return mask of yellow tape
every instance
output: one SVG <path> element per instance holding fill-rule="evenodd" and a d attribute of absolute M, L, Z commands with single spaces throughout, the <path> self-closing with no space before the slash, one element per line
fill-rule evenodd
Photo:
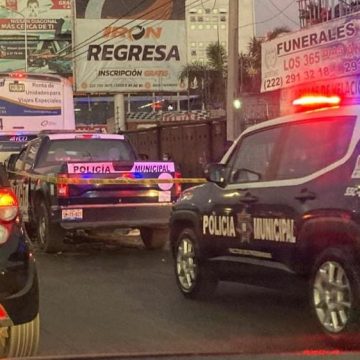
<path fill-rule="evenodd" d="M 104 179 L 94 178 L 90 179 L 76 178 L 65 178 L 54 176 L 40 175 L 30 174 L 26 172 L 19 172 L 7 171 L 10 173 L 24 177 L 34 180 L 38 180 L 55 184 L 71 184 L 75 185 L 77 184 L 81 185 L 86 184 L 105 184 L 109 185 L 124 184 L 132 184 L 151 185 L 162 184 L 160 183 L 169 184 L 201 184 L 207 181 L 205 178 L 186 178 L 164 179 L 153 178 L 143 179 L 124 178 L 110 179 Z"/>

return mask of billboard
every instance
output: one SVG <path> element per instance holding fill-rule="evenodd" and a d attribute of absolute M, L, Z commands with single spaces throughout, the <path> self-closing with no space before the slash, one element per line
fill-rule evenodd
<path fill-rule="evenodd" d="M 185 0 L 106 0 L 101 2 L 90 0 L 75 0 L 75 13 L 74 40 L 75 56 L 75 82 L 77 91 L 86 92 L 105 92 L 178 91 L 185 90 L 185 84 L 179 81 L 178 76 L 182 68 L 187 62 L 185 11 Z"/>
<path fill-rule="evenodd" d="M 359 43 L 360 29 L 360 13 L 354 14 L 338 19 L 326 22 L 310 28 L 281 36 L 271 41 L 262 44 L 262 83 L 261 92 L 270 91 L 278 89 L 291 87 L 314 82 L 325 81 L 331 79 L 345 77 L 351 77 L 360 73 L 360 47 Z"/>
<path fill-rule="evenodd" d="M 28 36 L 36 36 L 41 39 L 52 39 L 58 36 L 71 33 L 71 0 L 0 0 L 0 29 L 2 36 L 25 35 L 25 21 L 27 25 L 26 28 Z"/>
<path fill-rule="evenodd" d="M 0 0 L 0 30 L 1 34 L 0 45 L 0 72 L 7 72 L 17 70 L 25 70 L 25 59 L 27 55 L 28 67 L 29 72 L 48 72 L 58 73 L 66 76 L 71 75 L 72 69 L 69 61 L 64 65 L 64 51 L 71 52 L 71 32 L 72 28 L 71 5 L 71 0 Z M 57 64 L 50 66 L 55 60 L 61 58 L 61 67 Z M 27 45 L 27 54 L 25 53 L 25 42 Z M 52 69 L 56 66 L 56 70 Z"/>

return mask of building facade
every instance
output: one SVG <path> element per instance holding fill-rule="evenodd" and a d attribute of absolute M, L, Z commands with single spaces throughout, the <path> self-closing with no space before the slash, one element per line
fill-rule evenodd
<path fill-rule="evenodd" d="M 227 51 L 228 47 L 228 24 L 229 0 L 212 0 L 197 2 L 191 0 L 187 0 L 186 5 L 187 38 L 188 46 L 188 59 L 189 63 L 197 61 L 206 62 L 206 49 L 209 44 L 215 42 L 219 42 Z M 239 30 L 238 34 L 239 38 L 239 52 L 247 52 L 248 42 L 255 34 L 255 19 L 254 4 L 255 0 L 239 0 Z"/>

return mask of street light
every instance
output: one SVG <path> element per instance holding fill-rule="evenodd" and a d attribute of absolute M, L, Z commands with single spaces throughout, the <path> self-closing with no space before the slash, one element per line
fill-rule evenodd
<path fill-rule="evenodd" d="M 241 99 L 234 99 L 233 101 L 233 105 L 236 110 L 240 110 L 242 106 L 242 102 Z"/>
<path fill-rule="evenodd" d="M 7 8 L 6 6 L 0 5 L 0 8 L 4 9 L 11 12 L 15 13 L 23 17 L 24 21 L 24 44 L 25 50 L 24 48 L 25 54 L 25 72 L 29 71 L 28 70 L 28 57 L 27 50 L 28 46 L 27 37 L 27 19 L 25 15 L 15 10 Z"/>

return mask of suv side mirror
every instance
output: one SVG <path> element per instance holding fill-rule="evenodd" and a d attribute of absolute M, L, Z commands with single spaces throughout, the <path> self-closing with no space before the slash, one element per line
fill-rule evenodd
<path fill-rule="evenodd" d="M 222 186 L 225 182 L 225 175 L 226 167 L 224 164 L 216 163 L 211 163 L 206 166 L 204 172 L 205 177 L 208 181 L 216 183 Z"/>
<path fill-rule="evenodd" d="M 19 156 L 19 154 L 11 154 L 7 160 L 5 162 L 5 166 L 7 170 L 14 171 L 15 167 L 15 164 Z"/>

